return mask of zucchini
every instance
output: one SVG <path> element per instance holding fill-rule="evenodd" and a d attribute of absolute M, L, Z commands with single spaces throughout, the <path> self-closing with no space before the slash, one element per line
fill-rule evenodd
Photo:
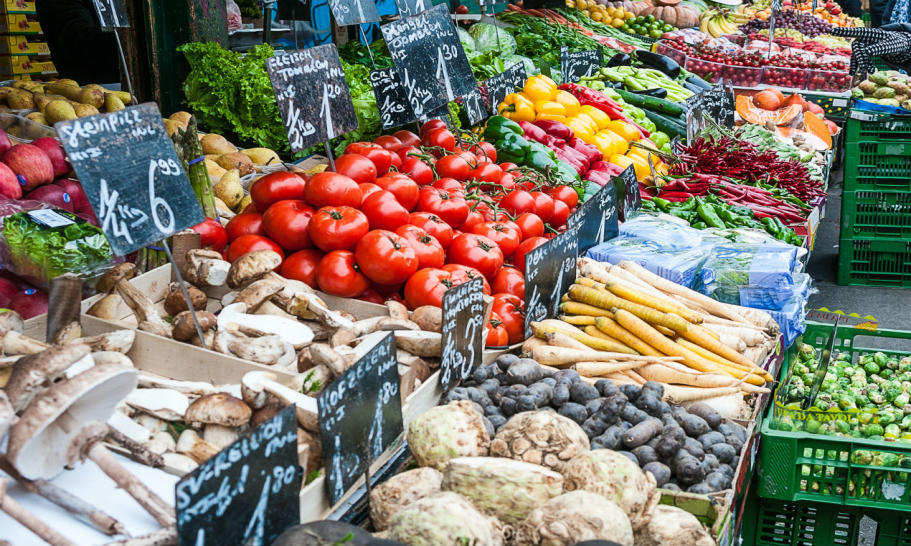
<path fill-rule="evenodd" d="M 674 118 L 679 117 L 683 112 L 683 108 L 679 105 L 673 102 L 663 99 L 651 96 L 633 93 L 620 89 L 615 89 L 623 100 L 643 109 L 662 113 Z"/>
<path fill-rule="evenodd" d="M 686 129 L 685 122 L 681 122 L 679 119 L 670 117 L 650 110 L 644 110 L 646 117 L 654 123 L 658 131 L 663 132 L 673 139 L 676 135 L 682 138 L 686 138 Z"/>

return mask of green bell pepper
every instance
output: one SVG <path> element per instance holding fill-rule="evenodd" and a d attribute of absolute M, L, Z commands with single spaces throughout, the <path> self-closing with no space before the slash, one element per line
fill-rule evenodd
<path fill-rule="evenodd" d="M 500 162 L 512 162 L 520 165 L 524 163 L 530 150 L 530 143 L 523 137 L 516 134 L 510 133 L 505 135 L 494 143 L 497 153 L 497 157 Z"/>
<path fill-rule="evenodd" d="M 543 173 L 546 169 L 556 169 L 556 163 L 546 153 L 536 150 L 530 149 L 526 155 L 523 162 L 524 165 L 532 168 Z"/>
<path fill-rule="evenodd" d="M 484 131 L 484 136 L 486 140 L 493 142 L 497 141 L 509 134 L 514 134 L 520 136 L 524 136 L 524 132 L 520 125 L 514 121 L 502 116 L 493 116 L 488 121 Z"/>

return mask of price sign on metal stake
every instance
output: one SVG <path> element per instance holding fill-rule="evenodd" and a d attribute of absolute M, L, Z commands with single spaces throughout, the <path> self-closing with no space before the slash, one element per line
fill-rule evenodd
<path fill-rule="evenodd" d="M 614 238 L 619 235 L 618 220 L 618 212 L 615 188 L 613 184 L 607 183 L 597 193 L 579 206 L 568 221 L 568 225 L 572 227 L 579 226 L 579 253 L 583 253 L 592 247 Z"/>
<path fill-rule="evenodd" d="M 507 95 L 523 87 L 527 78 L 524 62 L 519 62 L 514 64 L 501 73 L 491 77 L 485 83 L 486 88 L 491 109 L 491 115 L 497 115 L 497 108 Z"/>
<path fill-rule="evenodd" d="M 526 311 L 525 324 L 526 337 L 531 336 L 531 323 L 557 316 L 562 295 L 569 287 L 576 277 L 576 260 L 579 255 L 579 225 L 575 225 L 543 245 L 528 252 L 525 257 L 526 271 L 525 307 Z"/>
<path fill-rule="evenodd" d="M 375 22 L 380 20 L 380 18 L 376 4 L 371 0 L 329 0 L 330 8 L 338 26 L 345 26 Z"/>
<path fill-rule="evenodd" d="M 442 305 L 442 352 L 440 368 L 440 381 L 445 392 L 469 378 L 472 372 L 482 362 L 484 317 L 483 281 L 480 277 L 449 289 L 444 293 Z"/>
<path fill-rule="evenodd" d="M 386 69 L 371 71 L 370 78 L 380 115 L 383 128 L 387 129 L 404 125 L 416 119 L 409 100 L 407 92 L 403 85 L 395 68 L 391 67 Z"/>
<path fill-rule="evenodd" d="M 93 0 L 94 7 L 102 29 L 107 30 L 117 28 L 130 28 L 130 23 L 123 0 Z"/>
<path fill-rule="evenodd" d="M 465 109 L 470 124 L 475 125 L 477 124 L 487 117 L 487 111 L 479 88 L 476 88 L 474 91 L 468 94 L 463 97 L 463 106 Z"/>
<path fill-rule="evenodd" d="M 601 64 L 601 50 L 588 50 L 572 52 L 565 46 L 561 48 L 561 70 L 563 82 L 576 83 L 583 77 L 587 77 L 591 76 L 597 71 Z"/>

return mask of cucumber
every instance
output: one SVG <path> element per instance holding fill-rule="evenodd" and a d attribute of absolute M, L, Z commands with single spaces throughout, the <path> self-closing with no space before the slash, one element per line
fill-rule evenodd
<path fill-rule="evenodd" d="M 683 112 L 683 108 L 677 104 L 673 102 L 655 97 L 628 92 L 621 89 L 616 90 L 623 100 L 643 109 L 662 113 L 674 118 L 680 116 Z"/>
<path fill-rule="evenodd" d="M 644 110 L 646 117 L 654 123 L 658 131 L 665 132 L 672 140 L 676 135 L 682 138 L 686 138 L 686 131 L 685 122 L 681 122 L 679 119 L 670 117 L 650 110 Z"/>

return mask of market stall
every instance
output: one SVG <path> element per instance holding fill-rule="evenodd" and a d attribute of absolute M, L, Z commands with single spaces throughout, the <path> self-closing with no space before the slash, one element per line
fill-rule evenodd
<path fill-rule="evenodd" d="M 823 217 L 842 214 L 839 278 L 846 284 L 908 287 L 908 85 L 899 72 L 851 73 L 852 42 L 832 29 L 861 26 L 832 3 L 707 5 L 700 0 L 567 1 L 565 6 L 533 9 L 511 4 L 477 14 L 449 13 L 446 5 L 382 7 L 362 1 L 329 3 L 338 32 L 303 50 L 278 41 L 232 51 L 217 41 L 188 42 L 157 53 L 187 64 L 180 111 L 122 90 L 33 72 L 0 84 L 0 306 L 0 440 L 0 539 L 17 543 L 228 544 L 308 544 L 316 540 L 413 544 L 573 544 L 597 538 L 626 546 L 776 544 L 803 535 L 809 545 L 832 544 L 835 519 L 851 520 L 844 543 L 899 544 L 906 500 L 907 352 L 862 339 L 907 339 L 911 334 L 879 328 L 875 320 L 812 310 L 813 278 L 807 271 Z M 838 164 L 844 164 L 843 209 L 826 210 Z M 8 25 L 9 41 L 38 43 Z M 28 5 L 14 14 L 37 26 Z"/>

